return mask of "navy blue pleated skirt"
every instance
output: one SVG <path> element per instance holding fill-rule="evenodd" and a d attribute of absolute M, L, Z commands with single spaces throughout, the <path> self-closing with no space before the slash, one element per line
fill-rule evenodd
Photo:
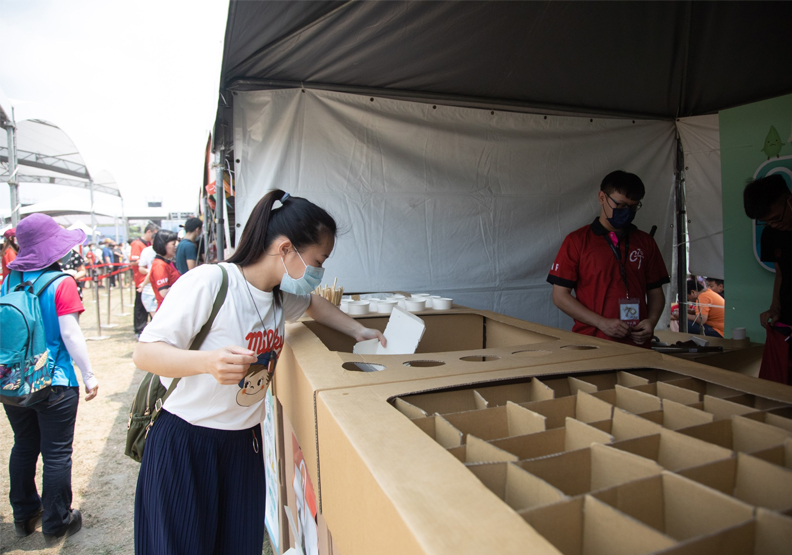
<path fill-rule="evenodd" d="M 140 555 L 235 555 L 261 555 L 265 528 L 265 485 L 260 426 L 240 431 L 227 431 L 195 426 L 163 410 L 148 436 L 138 479 L 135 503 L 135 554 Z"/>

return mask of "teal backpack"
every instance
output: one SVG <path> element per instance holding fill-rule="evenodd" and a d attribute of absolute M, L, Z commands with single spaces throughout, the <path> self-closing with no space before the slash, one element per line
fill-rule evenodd
<path fill-rule="evenodd" d="M 52 381 L 52 376 L 57 355 L 48 352 L 45 329 L 39 302 L 39 296 L 48 286 L 61 277 L 69 275 L 59 271 L 45 271 L 33 282 L 22 282 L 22 273 L 14 271 L 7 276 L 4 284 L 5 294 L 0 297 L 0 403 L 23 407 L 30 406 L 48 397 Z M 16 285 L 12 285 L 12 280 L 16 280 Z"/>

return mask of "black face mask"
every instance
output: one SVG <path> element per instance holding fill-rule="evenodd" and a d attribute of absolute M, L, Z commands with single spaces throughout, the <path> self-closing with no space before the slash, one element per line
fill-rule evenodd
<path fill-rule="evenodd" d="M 636 214 L 636 212 L 627 207 L 622 208 L 617 208 L 613 209 L 612 217 L 608 218 L 607 219 L 610 225 L 615 229 L 623 229 L 631 224 Z"/>
<path fill-rule="evenodd" d="M 59 264 L 63 267 L 67 265 L 71 259 L 72 257 L 72 251 L 71 250 L 59 260 Z"/>

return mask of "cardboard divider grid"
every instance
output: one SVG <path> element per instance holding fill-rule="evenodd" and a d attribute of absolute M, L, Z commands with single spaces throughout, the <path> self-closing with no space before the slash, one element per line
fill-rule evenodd
<path fill-rule="evenodd" d="M 679 541 L 707 535 L 750 521 L 754 515 L 754 508 L 748 505 L 713 489 L 705 487 L 693 481 L 666 471 L 660 475 L 642 480 L 632 482 L 592 494 L 593 496 L 626 514 Z"/>
<path fill-rule="evenodd" d="M 792 469 L 792 439 L 785 439 L 782 445 L 751 453 L 755 457 L 762 459 L 777 465 Z"/>
<path fill-rule="evenodd" d="M 665 469 L 675 471 L 698 466 L 723 459 L 732 458 L 734 454 L 731 450 L 666 429 L 661 429 L 658 434 L 616 442 L 612 444 L 614 448 L 626 451 L 655 461 Z"/>
<path fill-rule="evenodd" d="M 514 368 L 491 368 L 480 362 L 477 372 L 446 374 L 448 366 L 407 370 L 404 381 L 381 381 L 330 380 L 314 391 L 318 470 L 323 517 L 343 555 L 423 553 L 579 553 L 713 553 L 719 542 L 751 552 L 760 544 L 771 550 L 786 533 L 787 520 L 777 513 L 792 509 L 792 480 L 788 490 L 785 482 L 792 472 L 783 466 L 792 456 L 792 440 L 757 444 L 756 458 L 750 456 L 682 432 L 713 425 L 733 427 L 732 416 L 744 416 L 742 426 L 778 427 L 769 436 L 786 433 L 792 389 L 657 354 L 644 352 L 559 363 L 558 358 Z M 687 488 L 692 492 L 704 490 L 701 512 L 731 515 L 723 520 L 687 523 L 689 535 L 682 534 L 674 527 L 648 525 L 624 506 L 596 499 L 601 492 L 653 478 L 662 505 L 678 503 L 680 475 L 703 485 Z M 295 364 L 312 387 L 322 384 L 319 376 L 300 367 L 309 355 L 300 353 Z M 742 503 L 775 511 L 760 521 L 758 512 L 744 517 Z M 770 494 L 759 468 L 782 486 Z M 331 362 L 351 355 L 331 353 Z M 455 370 L 468 368 L 460 361 Z"/>
<path fill-rule="evenodd" d="M 792 509 L 792 470 L 779 466 L 744 453 L 737 453 L 737 456 L 696 467 L 681 470 L 679 474 L 752 505 L 789 514 Z"/>
<path fill-rule="evenodd" d="M 751 419 L 734 415 L 731 419 L 715 421 L 710 423 L 681 429 L 680 433 L 712 443 L 737 452 L 752 453 L 782 446 L 786 439 L 792 438 L 792 432 Z"/>

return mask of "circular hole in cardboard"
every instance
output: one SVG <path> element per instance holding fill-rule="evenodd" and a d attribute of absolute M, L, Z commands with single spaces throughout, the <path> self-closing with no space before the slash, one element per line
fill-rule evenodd
<path fill-rule="evenodd" d="M 544 356 L 548 355 L 552 353 L 552 351 L 546 350 L 534 350 L 528 349 L 526 350 L 522 350 L 513 352 L 512 355 L 531 356 Z"/>
<path fill-rule="evenodd" d="M 386 366 L 379 364 L 370 363 L 354 362 L 347 362 L 342 364 L 342 368 L 348 371 L 363 372 L 377 372 L 385 370 Z"/>
<path fill-rule="evenodd" d="M 594 350 L 599 348 L 595 346 L 585 345 L 568 345 L 560 347 L 561 349 L 572 350 Z"/>
<path fill-rule="evenodd" d="M 403 362 L 404 366 L 421 368 L 434 367 L 445 365 L 445 362 L 441 361 L 429 360 L 414 360 L 412 361 Z"/>
<path fill-rule="evenodd" d="M 500 359 L 500 356 L 487 355 L 483 356 L 479 355 L 469 356 L 461 357 L 460 360 L 468 362 L 485 362 L 494 361 Z"/>

